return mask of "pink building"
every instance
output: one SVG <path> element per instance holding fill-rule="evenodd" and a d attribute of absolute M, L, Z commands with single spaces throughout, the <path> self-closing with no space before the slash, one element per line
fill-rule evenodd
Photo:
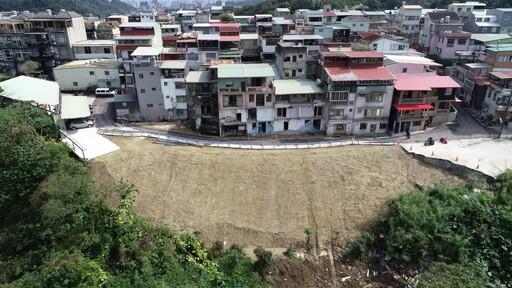
<path fill-rule="evenodd" d="M 459 57 L 454 53 L 457 51 L 468 51 L 471 33 L 465 32 L 464 31 L 456 32 L 443 31 L 438 33 L 432 37 L 430 47 L 429 54 L 434 54 L 444 59 L 456 59 Z"/>

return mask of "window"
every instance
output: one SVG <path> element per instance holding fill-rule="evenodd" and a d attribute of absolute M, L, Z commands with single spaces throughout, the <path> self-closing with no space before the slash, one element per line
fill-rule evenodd
<path fill-rule="evenodd" d="M 89 75 L 93 76 L 94 75 L 95 75 L 94 71 L 89 71 Z"/>
<path fill-rule="evenodd" d="M 351 26 L 356 27 L 356 24 L 355 23 Z"/>
<path fill-rule="evenodd" d="M 347 91 L 338 91 L 336 92 L 330 92 L 330 101 L 347 101 L 349 96 L 349 92 Z"/>
<path fill-rule="evenodd" d="M 139 79 L 143 79 L 143 77 L 144 79 L 143 74 L 138 74 Z"/>
<path fill-rule="evenodd" d="M 226 87 L 233 87 L 233 82 L 231 81 L 226 81 Z"/>
<path fill-rule="evenodd" d="M 412 126 L 421 126 L 422 121 L 413 121 L 412 124 Z"/>
<path fill-rule="evenodd" d="M 168 86 L 168 82 L 163 82 L 164 84 L 164 86 Z"/>
<path fill-rule="evenodd" d="M 402 71 L 402 73 L 407 73 L 408 68 L 407 70 L 407 68 L 403 68 Z"/>
<path fill-rule="evenodd" d="M 503 20 L 509 20 L 509 15 L 504 15 L 503 18 Z"/>
<path fill-rule="evenodd" d="M 249 97 L 249 101 L 250 103 L 254 103 L 255 100 L 254 99 L 255 95 L 254 94 L 250 94 Z"/>
<path fill-rule="evenodd" d="M 111 52 L 110 48 L 104 48 L 104 54 L 110 54 Z"/>
<path fill-rule="evenodd" d="M 150 75 L 153 76 L 154 74 L 154 72 L 150 72 Z"/>
<path fill-rule="evenodd" d="M 369 109 L 365 109 L 364 116 L 367 117 L 376 117 L 381 116 L 381 109 L 377 108 L 373 108 Z"/>
<path fill-rule="evenodd" d="M 78 86 L 78 82 L 73 82 L 73 86 Z"/>
<path fill-rule="evenodd" d="M 365 25 L 362 23 L 361 22 L 360 27 L 363 27 Z"/>
<path fill-rule="evenodd" d="M 366 102 L 382 102 L 383 100 L 383 94 L 371 94 L 366 96 Z"/>
<path fill-rule="evenodd" d="M 156 91 L 156 88 L 154 87 L 152 87 L 152 91 Z"/>
<path fill-rule="evenodd" d="M 387 123 L 383 122 L 381 122 L 379 126 L 379 129 L 387 129 Z"/>
<path fill-rule="evenodd" d="M 323 107 L 314 107 L 314 115 L 315 117 L 322 116 L 323 111 Z"/>
<path fill-rule="evenodd" d="M 178 103 L 185 103 L 186 101 L 186 96 L 177 96 L 176 98 Z"/>
<path fill-rule="evenodd" d="M 486 27 L 482 28 L 482 33 L 487 33 L 488 32 Z"/>
<path fill-rule="evenodd" d="M 485 17 L 483 20 L 483 22 L 490 22 L 490 17 Z"/>
<path fill-rule="evenodd" d="M 470 12 L 471 10 L 470 6 L 469 8 L 468 6 L 466 9 L 466 12 Z"/>
<path fill-rule="evenodd" d="M 298 69 L 298 73 L 302 73 L 302 69 Z"/>
<path fill-rule="evenodd" d="M 176 82 L 175 85 L 176 89 L 185 89 L 185 83 L 183 82 Z"/>
<path fill-rule="evenodd" d="M 512 55 L 503 55 L 501 56 L 498 57 L 498 62 L 512 62 Z"/>
<path fill-rule="evenodd" d="M 362 130 L 366 130 L 367 128 L 367 123 L 360 123 L 360 125 L 359 129 Z"/>
<path fill-rule="evenodd" d="M 256 106 L 264 106 L 265 95 L 263 94 L 257 94 L 256 97 Z"/>
<path fill-rule="evenodd" d="M 457 8 L 458 13 L 459 12 L 462 12 L 462 8 L 460 7 L 461 8 Z"/>
<path fill-rule="evenodd" d="M 287 112 L 287 108 L 277 108 L 277 117 L 286 117 Z"/>
<path fill-rule="evenodd" d="M 141 94 L 144 94 L 145 93 L 145 89 L 140 89 Z"/>
<path fill-rule="evenodd" d="M 104 71 L 104 74 L 107 76 L 111 75 L 110 74 L 110 72 L 108 71 Z"/>
<path fill-rule="evenodd" d="M 298 56 L 299 59 L 302 59 L 303 57 L 302 53 L 301 55 L 300 53 Z"/>
<path fill-rule="evenodd" d="M 467 41 L 465 40 L 467 39 L 458 39 L 457 44 L 458 45 L 465 45 Z"/>
<path fill-rule="evenodd" d="M 448 39 L 447 42 L 447 47 L 453 47 L 454 45 L 455 39 Z"/>
<path fill-rule="evenodd" d="M 85 53 L 86 54 L 91 54 L 92 52 L 91 51 L 91 47 L 84 47 Z"/>
<path fill-rule="evenodd" d="M 266 98 L 266 102 L 272 102 L 272 95 L 271 94 L 267 94 Z"/>

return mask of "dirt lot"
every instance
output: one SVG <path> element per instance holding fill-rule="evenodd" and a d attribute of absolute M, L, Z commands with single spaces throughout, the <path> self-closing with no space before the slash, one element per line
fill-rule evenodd
<path fill-rule="evenodd" d="M 332 240 L 342 245 L 350 238 L 357 235 L 357 226 L 378 212 L 387 200 L 402 191 L 413 189 L 417 185 L 429 185 L 438 183 L 455 184 L 463 181 L 441 170 L 413 159 L 398 147 L 373 146 L 353 146 L 329 149 L 274 151 L 255 151 L 173 146 L 165 146 L 142 138 L 109 138 L 122 149 L 92 161 L 91 165 L 97 182 L 104 183 L 123 178 L 134 184 L 140 191 L 135 200 L 134 209 L 141 216 L 151 218 L 177 229 L 201 230 L 205 242 L 210 243 L 216 240 L 226 241 L 226 246 L 234 243 L 248 247 L 259 245 L 269 248 L 284 248 L 303 245 L 306 237 L 304 227 L 314 227 L 319 246 L 329 246 Z"/>

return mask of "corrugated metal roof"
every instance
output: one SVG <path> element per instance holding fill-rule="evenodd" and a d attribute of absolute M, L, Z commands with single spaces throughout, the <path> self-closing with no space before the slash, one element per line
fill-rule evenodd
<path fill-rule="evenodd" d="M 187 76 L 186 78 L 186 82 L 189 83 L 207 83 L 211 82 L 211 75 L 210 71 L 190 71 Z"/>
<path fill-rule="evenodd" d="M 185 60 L 166 60 L 168 61 L 163 61 L 159 66 L 160 69 L 185 69 L 187 66 L 187 61 Z"/>
<path fill-rule="evenodd" d="M 267 63 L 261 64 L 240 64 L 218 64 L 218 78 L 241 78 L 264 77 L 274 77 L 275 75 L 273 70 L 271 66 Z"/>
<path fill-rule="evenodd" d="M 385 58 L 385 64 L 401 63 L 410 64 L 421 64 L 431 66 L 442 66 L 441 64 L 437 63 L 433 60 L 428 58 L 417 56 L 394 55 L 393 55 L 385 55 L 386 59 Z M 391 61 L 386 61 L 386 60 L 390 60 Z M 390 63 L 386 63 L 387 62 L 392 62 Z"/>
<path fill-rule="evenodd" d="M 305 94 L 322 93 L 326 92 L 322 88 L 317 85 L 315 81 L 310 80 L 306 79 L 286 79 L 282 80 L 273 80 L 273 84 L 275 88 L 275 95 L 299 94 Z"/>
<path fill-rule="evenodd" d="M 489 42 L 507 39 L 512 39 L 512 36 L 505 34 L 472 34 L 471 37 L 471 39 L 483 42 Z"/>
<path fill-rule="evenodd" d="M 449 76 L 427 75 L 429 76 L 421 75 L 416 75 L 414 76 L 398 76 L 394 86 L 395 89 L 401 91 L 430 91 L 434 88 L 460 88 L 461 86 Z"/>
<path fill-rule="evenodd" d="M 240 39 L 243 40 L 255 40 L 259 39 L 259 35 L 255 33 L 250 33 L 252 34 L 240 34 Z"/>
<path fill-rule="evenodd" d="M 35 102 L 40 104 L 53 105 L 59 104 L 59 96 L 60 92 L 58 83 L 56 82 L 39 79 L 25 76 L 20 76 L 1 82 L 0 83 L 0 87 L 3 91 L 0 95 L 7 98 L 19 101 L 28 102 Z"/>
<path fill-rule="evenodd" d="M 501 79 L 512 79 L 512 71 L 495 71 L 488 74 L 490 74 Z"/>
<path fill-rule="evenodd" d="M 157 56 L 162 53 L 163 48 L 161 47 L 139 47 L 130 55 L 133 56 Z"/>
<path fill-rule="evenodd" d="M 62 100 L 61 119 L 70 119 L 83 118 L 87 117 L 91 115 L 89 107 L 88 100 L 87 96 L 62 96 Z"/>
<path fill-rule="evenodd" d="M 328 74 L 332 81 L 358 81 L 381 80 L 393 80 L 396 78 L 391 74 L 383 67 L 376 68 L 370 69 L 354 69 L 338 67 L 325 67 L 324 69 Z"/>

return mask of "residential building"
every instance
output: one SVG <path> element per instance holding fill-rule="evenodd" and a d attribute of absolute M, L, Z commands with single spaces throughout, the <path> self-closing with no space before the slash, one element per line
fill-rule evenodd
<path fill-rule="evenodd" d="M 449 71 L 453 78 L 462 88 L 459 93 L 458 98 L 462 100 L 476 110 L 482 110 L 484 100 L 488 87 L 490 84 L 489 72 L 492 66 L 484 62 L 475 62 L 473 63 L 469 63 L 455 64 Z"/>
<path fill-rule="evenodd" d="M 271 62 L 271 63 L 275 61 L 275 51 L 277 43 L 281 40 L 282 31 L 282 27 L 278 25 L 272 24 L 267 24 L 263 25 L 258 25 L 258 30 L 260 50 L 260 56 L 262 62 Z"/>
<path fill-rule="evenodd" d="M 161 53 L 156 53 L 155 48 L 145 47 L 140 47 L 131 54 L 136 58 L 133 64 L 133 73 L 135 77 L 135 83 L 138 101 L 141 114 L 143 121 L 156 121 L 186 119 L 188 118 L 188 111 L 185 81 L 185 77 L 189 71 L 187 60 L 177 60 L 161 61 Z"/>
<path fill-rule="evenodd" d="M 139 47 L 153 47 L 157 49 L 154 53 L 159 55 L 162 51 L 163 44 L 160 24 L 153 22 L 129 22 L 120 25 L 120 36 L 115 38 L 116 43 L 117 57 L 123 64 L 124 71 L 121 76 L 121 82 L 124 86 L 123 88 L 131 90 L 134 88 L 134 82 L 131 64 L 134 60 L 132 53 Z"/>
<path fill-rule="evenodd" d="M 327 90 L 327 107 L 328 114 L 326 124 L 326 135 L 380 134 L 388 132 L 388 122 L 391 108 L 394 76 L 389 73 L 383 65 L 384 54 L 368 51 L 335 51 L 331 52 L 320 52 L 320 61 L 323 66 L 320 82 Z"/>
<path fill-rule="evenodd" d="M 275 65 L 278 71 L 279 75 L 281 79 L 305 79 L 307 74 L 306 70 L 308 69 L 307 64 L 308 50 L 307 46 L 301 45 L 302 44 L 297 45 L 292 42 L 278 42 L 276 49 L 276 58 Z"/>
<path fill-rule="evenodd" d="M 175 17 L 175 21 L 181 25 L 181 31 L 186 32 L 190 32 L 193 30 L 193 26 L 196 22 L 196 11 L 194 10 L 180 10 L 176 12 Z"/>
<path fill-rule="evenodd" d="M 408 75 L 414 74 L 415 75 L 425 74 L 434 75 L 436 74 L 438 68 L 443 66 L 431 59 L 419 56 L 399 55 L 393 55 L 385 54 L 384 65 L 388 71 L 395 76 Z"/>
<path fill-rule="evenodd" d="M 392 20 L 392 24 L 400 29 L 400 34 L 404 37 L 408 38 L 409 40 L 418 39 L 420 31 L 420 23 L 421 13 L 423 8 L 419 5 L 402 5 L 398 11 L 396 15 Z"/>
<path fill-rule="evenodd" d="M 369 31 L 375 31 L 375 32 L 379 31 L 379 28 L 382 27 L 388 26 L 388 22 L 386 19 L 386 15 L 384 11 L 362 11 L 365 17 L 369 19 L 370 23 L 369 24 Z"/>
<path fill-rule="evenodd" d="M 292 14 L 291 13 L 289 9 L 290 8 L 276 8 L 274 11 L 274 17 L 286 17 Z"/>
<path fill-rule="evenodd" d="M 500 33 L 501 25 L 497 21 L 497 15 L 486 15 L 485 12 L 473 12 L 468 19 L 464 24 L 464 31 L 466 31 L 474 34 L 481 33 L 485 33 L 498 34 Z"/>
<path fill-rule="evenodd" d="M 309 56 L 314 56 L 314 57 L 318 56 L 318 52 L 320 51 L 320 43 L 322 43 L 324 39 L 322 36 L 318 35 L 295 35 L 290 34 L 286 35 L 282 35 L 282 42 L 285 42 L 292 43 L 295 45 L 303 45 L 307 47 L 307 52 Z"/>
<path fill-rule="evenodd" d="M 325 131 L 326 125 L 327 110 L 326 103 L 326 91 L 314 81 L 306 79 L 286 79 L 284 80 L 273 80 L 273 88 L 275 97 L 274 112 L 274 117 L 272 125 L 273 133 L 285 133 L 289 132 L 296 133 L 314 132 Z"/>
<path fill-rule="evenodd" d="M 423 27 L 420 33 L 419 44 L 426 48 L 431 48 L 432 38 L 440 32 L 448 32 L 450 31 L 455 32 L 462 31 L 462 27 L 463 25 L 455 12 L 438 11 L 436 12 L 430 12 L 426 13 Z"/>
<path fill-rule="evenodd" d="M 505 34 L 472 34 L 470 39 L 470 43 L 468 51 L 474 52 L 476 56 L 485 52 L 486 48 L 495 46 L 499 44 L 512 44 L 512 36 Z"/>
<path fill-rule="evenodd" d="M 73 44 L 73 50 L 76 60 L 97 59 L 117 59 L 116 48 L 116 44 L 115 40 L 85 40 Z"/>
<path fill-rule="evenodd" d="M 104 20 L 111 22 L 118 22 L 116 23 L 121 24 L 129 22 L 128 20 L 128 16 L 124 15 L 113 15 L 106 17 L 106 19 Z"/>
<path fill-rule="evenodd" d="M 456 32 L 457 31 L 450 32 L 440 31 L 432 38 L 430 46 L 429 54 L 434 54 L 444 59 L 456 59 L 460 57 L 455 52 L 462 51 L 468 51 L 471 35 L 471 33 L 466 32 L 462 31 Z"/>
<path fill-rule="evenodd" d="M 95 88 L 121 88 L 120 73 L 121 64 L 117 60 L 109 59 L 90 59 L 86 60 L 78 60 L 67 63 L 54 68 L 53 69 L 55 80 L 59 85 L 61 90 L 66 91 L 94 91 Z"/>
<path fill-rule="evenodd" d="M 423 74 L 419 75 L 410 75 L 405 74 L 396 76 L 397 80 L 394 84 L 393 101 L 393 106 L 389 122 L 394 133 L 398 133 L 408 131 L 415 131 L 425 129 L 427 122 L 435 125 L 455 120 L 457 111 L 452 104 L 455 100 L 457 93 L 457 89 L 461 87 L 450 76 L 428 75 Z"/>
<path fill-rule="evenodd" d="M 498 121 L 509 122 L 511 117 L 512 105 L 512 70 L 506 70 L 502 71 L 494 71 L 489 73 L 490 75 L 491 81 L 487 91 L 483 106 L 485 107 L 486 113 L 493 115 L 493 120 Z"/>
<path fill-rule="evenodd" d="M 197 130 L 214 134 L 218 134 L 219 125 L 218 116 L 218 104 L 217 96 L 216 81 L 213 77 L 214 73 L 209 69 L 206 71 L 191 71 L 187 74 L 186 79 L 187 94 L 188 100 L 189 115 L 194 122 Z"/>
<path fill-rule="evenodd" d="M 361 16 L 351 16 L 343 18 L 339 23 L 341 25 L 350 28 L 351 32 L 351 33 L 360 32 L 368 32 L 369 30 L 370 25 L 370 21 L 367 17 Z"/>
<path fill-rule="evenodd" d="M 455 12 L 462 21 L 462 22 L 466 22 L 471 16 L 473 12 L 482 12 L 486 9 L 486 5 L 485 3 L 473 2 L 466 2 L 464 3 L 452 3 L 448 5 L 448 7 L 447 11 L 451 12 Z"/>
<path fill-rule="evenodd" d="M 115 113 L 117 120 L 124 119 L 134 121 L 138 121 L 142 120 L 138 103 L 137 96 L 134 94 L 114 94 L 114 103 Z"/>
<path fill-rule="evenodd" d="M 259 44 L 259 37 L 257 33 L 253 33 L 251 34 L 240 34 L 240 48 L 242 52 L 241 57 L 241 61 L 245 63 L 252 62 L 260 62 L 261 60 Z"/>
<path fill-rule="evenodd" d="M 272 67 L 268 64 L 218 64 L 218 96 L 219 118 L 219 131 L 220 135 L 238 134 L 273 134 L 274 109 L 274 101 L 272 85 L 275 75 Z"/>
<path fill-rule="evenodd" d="M 295 22 L 293 19 L 280 17 L 274 17 L 273 19 L 273 23 L 282 27 L 282 33 L 285 34 L 295 34 L 296 30 L 295 25 L 296 27 Z"/>
<path fill-rule="evenodd" d="M 379 37 L 379 38 L 366 42 L 369 47 L 374 51 L 385 54 L 396 55 L 409 55 L 409 44 L 403 41 L 397 40 L 392 39 L 388 37 Z"/>
<path fill-rule="evenodd" d="M 152 11 L 149 11 L 145 12 L 141 12 L 137 13 L 140 15 L 140 22 L 146 23 L 155 22 L 155 15 L 156 13 Z"/>
<path fill-rule="evenodd" d="M 507 34 L 508 34 L 512 33 L 512 8 L 499 8 L 495 9 L 491 9 L 487 10 L 487 15 L 492 15 L 496 16 L 496 23 L 497 23 L 501 26 L 500 33 Z"/>
<path fill-rule="evenodd" d="M 0 51 L 0 61 L 6 73 L 14 74 L 20 72 L 19 67 L 27 60 L 32 60 L 38 62 L 43 74 L 52 78 L 52 68 L 56 66 L 74 60 L 72 45 L 77 42 L 87 40 L 84 20 L 82 16 L 74 12 L 70 11 L 60 10 L 57 14 L 53 15 L 50 10 L 35 14 L 27 12 L 20 13 L 16 16 L 10 19 L 1 21 L 0 26 L 3 28 L 0 34 L 0 41 L 2 48 Z"/>

